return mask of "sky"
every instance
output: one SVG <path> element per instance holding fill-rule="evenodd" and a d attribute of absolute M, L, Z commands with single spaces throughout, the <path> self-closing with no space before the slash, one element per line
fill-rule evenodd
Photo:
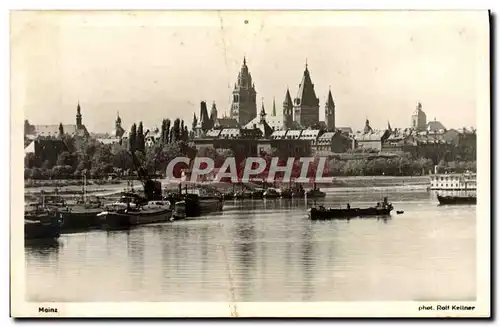
<path fill-rule="evenodd" d="M 408 127 L 414 109 L 419 101 L 429 120 L 439 119 L 447 128 L 476 127 L 477 110 L 490 110 L 487 105 L 489 76 L 489 52 L 488 17 L 486 12 L 423 12 L 415 11 L 369 12 L 293 12 L 219 12 L 215 11 L 199 12 L 93 12 L 16 12 L 11 15 L 11 109 L 24 111 L 24 117 L 34 124 L 74 124 L 77 102 L 81 105 L 84 124 L 90 132 L 112 132 L 118 111 L 127 130 L 133 122 L 143 121 L 145 127 L 160 126 L 163 118 L 183 118 L 190 127 L 194 112 L 199 117 L 200 102 L 216 103 L 220 116 L 229 112 L 232 90 L 245 55 L 256 88 L 259 111 L 263 102 L 268 115 L 272 112 L 273 97 L 280 116 L 287 86 L 295 97 L 307 62 L 320 104 L 320 119 L 324 119 L 324 106 L 330 88 L 336 105 L 336 125 L 362 129 L 367 118 L 374 129 L 386 128 L 388 122 L 394 127 Z"/>

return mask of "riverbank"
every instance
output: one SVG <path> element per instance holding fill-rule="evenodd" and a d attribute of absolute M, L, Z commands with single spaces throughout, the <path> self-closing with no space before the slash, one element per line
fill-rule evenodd
<path fill-rule="evenodd" d="M 355 188 L 382 187 L 425 187 L 429 185 L 429 176 L 341 176 L 332 178 L 332 183 L 317 183 L 317 187 L 322 189 Z M 129 181 L 115 180 L 113 184 L 102 185 L 92 184 L 87 185 L 86 190 L 88 195 L 103 195 L 115 193 L 125 190 Z M 57 194 L 64 195 L 68 196 L 81 194 L 82 190 L 81 185 L 70 185 L 66 186 L 57 186 Z M 47 194 L 51 194 L 55 193 L 55 186 L 40 186 L 25 189 L 25 195 L 37 195 L 42 191 Z M 214 188 L 222 192 L 228 192 L 242 187 L 239 185 L 234 185 L 230 183 L 222 183 L 205 183 L 204 185 Z M 162 184 L 164 188 L 173 191 L 178 190 L 178 183 L 165 180 L 161 180 Z M 137 190 L 142 190 L 142 184 L 138 181 L 133 181 L 133 188 Z M 313 183 L 306 183 L 302 186 L 308 190 L 313 187 Z M 255 188 L 261 186 L 253 184 L 244 184 L 249 188 Z M 280 185 L 275 186 L 280 188 Z"/>

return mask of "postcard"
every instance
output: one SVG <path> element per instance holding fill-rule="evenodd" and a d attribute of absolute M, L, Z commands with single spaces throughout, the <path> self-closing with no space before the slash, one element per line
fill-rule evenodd
<path fill-rule="evenodd" d="M 20 11 L 10 13 L 11 115 L 11 317 L 490 317 L 490 12 L 482 11 Z"/>

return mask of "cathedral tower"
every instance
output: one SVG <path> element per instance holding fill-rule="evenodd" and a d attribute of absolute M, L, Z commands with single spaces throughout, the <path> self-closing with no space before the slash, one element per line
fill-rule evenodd
<path fill-rule="evenodd" d="M 302 80 L 299 86 L 299 90 L 297 96 L 294 100 L 294 113 L 295 115 L 294 120 L 302 126 L 307 127 L 319 123 L 319 100 L 316 95 L 314 88 L 314 85 L 311 80 L 310 74 L 308 68 L 307 61 L 306 65 Z"/>
<path fill-rule="evenodd" d="M 413 130 L 420 131 L 424 131 L 426 128 L 426 123 L 427 125 L 426 119 L 426 115 L 424 111 L 422 110 L 422 106 L 420 102 L 418 102 L 417 106 L 412 116 L 411 117 L 411 127 Z"/>
<path fill-rule="evenodd" d="M 335 131 L 335 105 L 331 92 L 331 90 L 329 90 L 327 101 L 325 107 L 325 122 L 328 130 Z"/>
<path fill-rule="evenodd" d="M 238 75 L 238 80 L 234 87 L 231 111 L 231 117 L 237 120 L 240 125 L 245 125 L 257 116 L 256 95 L 255 87 L 250 73 L 246 64 L 246 58 L 244 58 L 242 67 Z"/>
<path fill-rule="evenodd" d="M 285 99 L 283 103 L 283 118 L 284 130 L 289 129 L 292 127 L 293 119 L 293 105 L 288 87 L 287 89 Z"/>
<path fill-rule="evenodd" d="M 77 108 L 76 121 L 76 125 L 77 129 L 80 129 L 82 126 L 82 121 L 81 108 L 78 100 Z"/>

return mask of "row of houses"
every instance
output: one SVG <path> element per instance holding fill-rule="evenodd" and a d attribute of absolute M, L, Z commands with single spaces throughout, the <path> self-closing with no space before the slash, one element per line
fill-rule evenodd
<path fill-rule="evenodd" d="M 226 129 L 213 129 L 207 132 L 204 138 L 192 139 L 197 148 L 206 147 L 212 147 L 221 153 L 227 150 L 238 152 L 240 148 L 246 148 L 242 153 L 257 154 L 261 150 L 274 152 L 276 151 L 284 155 L 295 156 L 299 154 L 306 154 L 327 155 L 347 152 L 357 149 L 376 152 L 395 153 L 409 152 L 416 156 L 420 156 L 439 161 L 446 154 L 453 155 L 456 148 L 469 148 L 475 150 L 476 135 L 474 131 L 464 129 L 460 130 L 453 129 L 444 131 L 424 131 L 418 132 L 413 129 L 389 129 L 377 131 L 371 129 L 354 133 L 338 130 L 333 132 L 311 129 L 274 131 L 267 137 L 258 129 L 240 129 L 236 128 Z"/>

